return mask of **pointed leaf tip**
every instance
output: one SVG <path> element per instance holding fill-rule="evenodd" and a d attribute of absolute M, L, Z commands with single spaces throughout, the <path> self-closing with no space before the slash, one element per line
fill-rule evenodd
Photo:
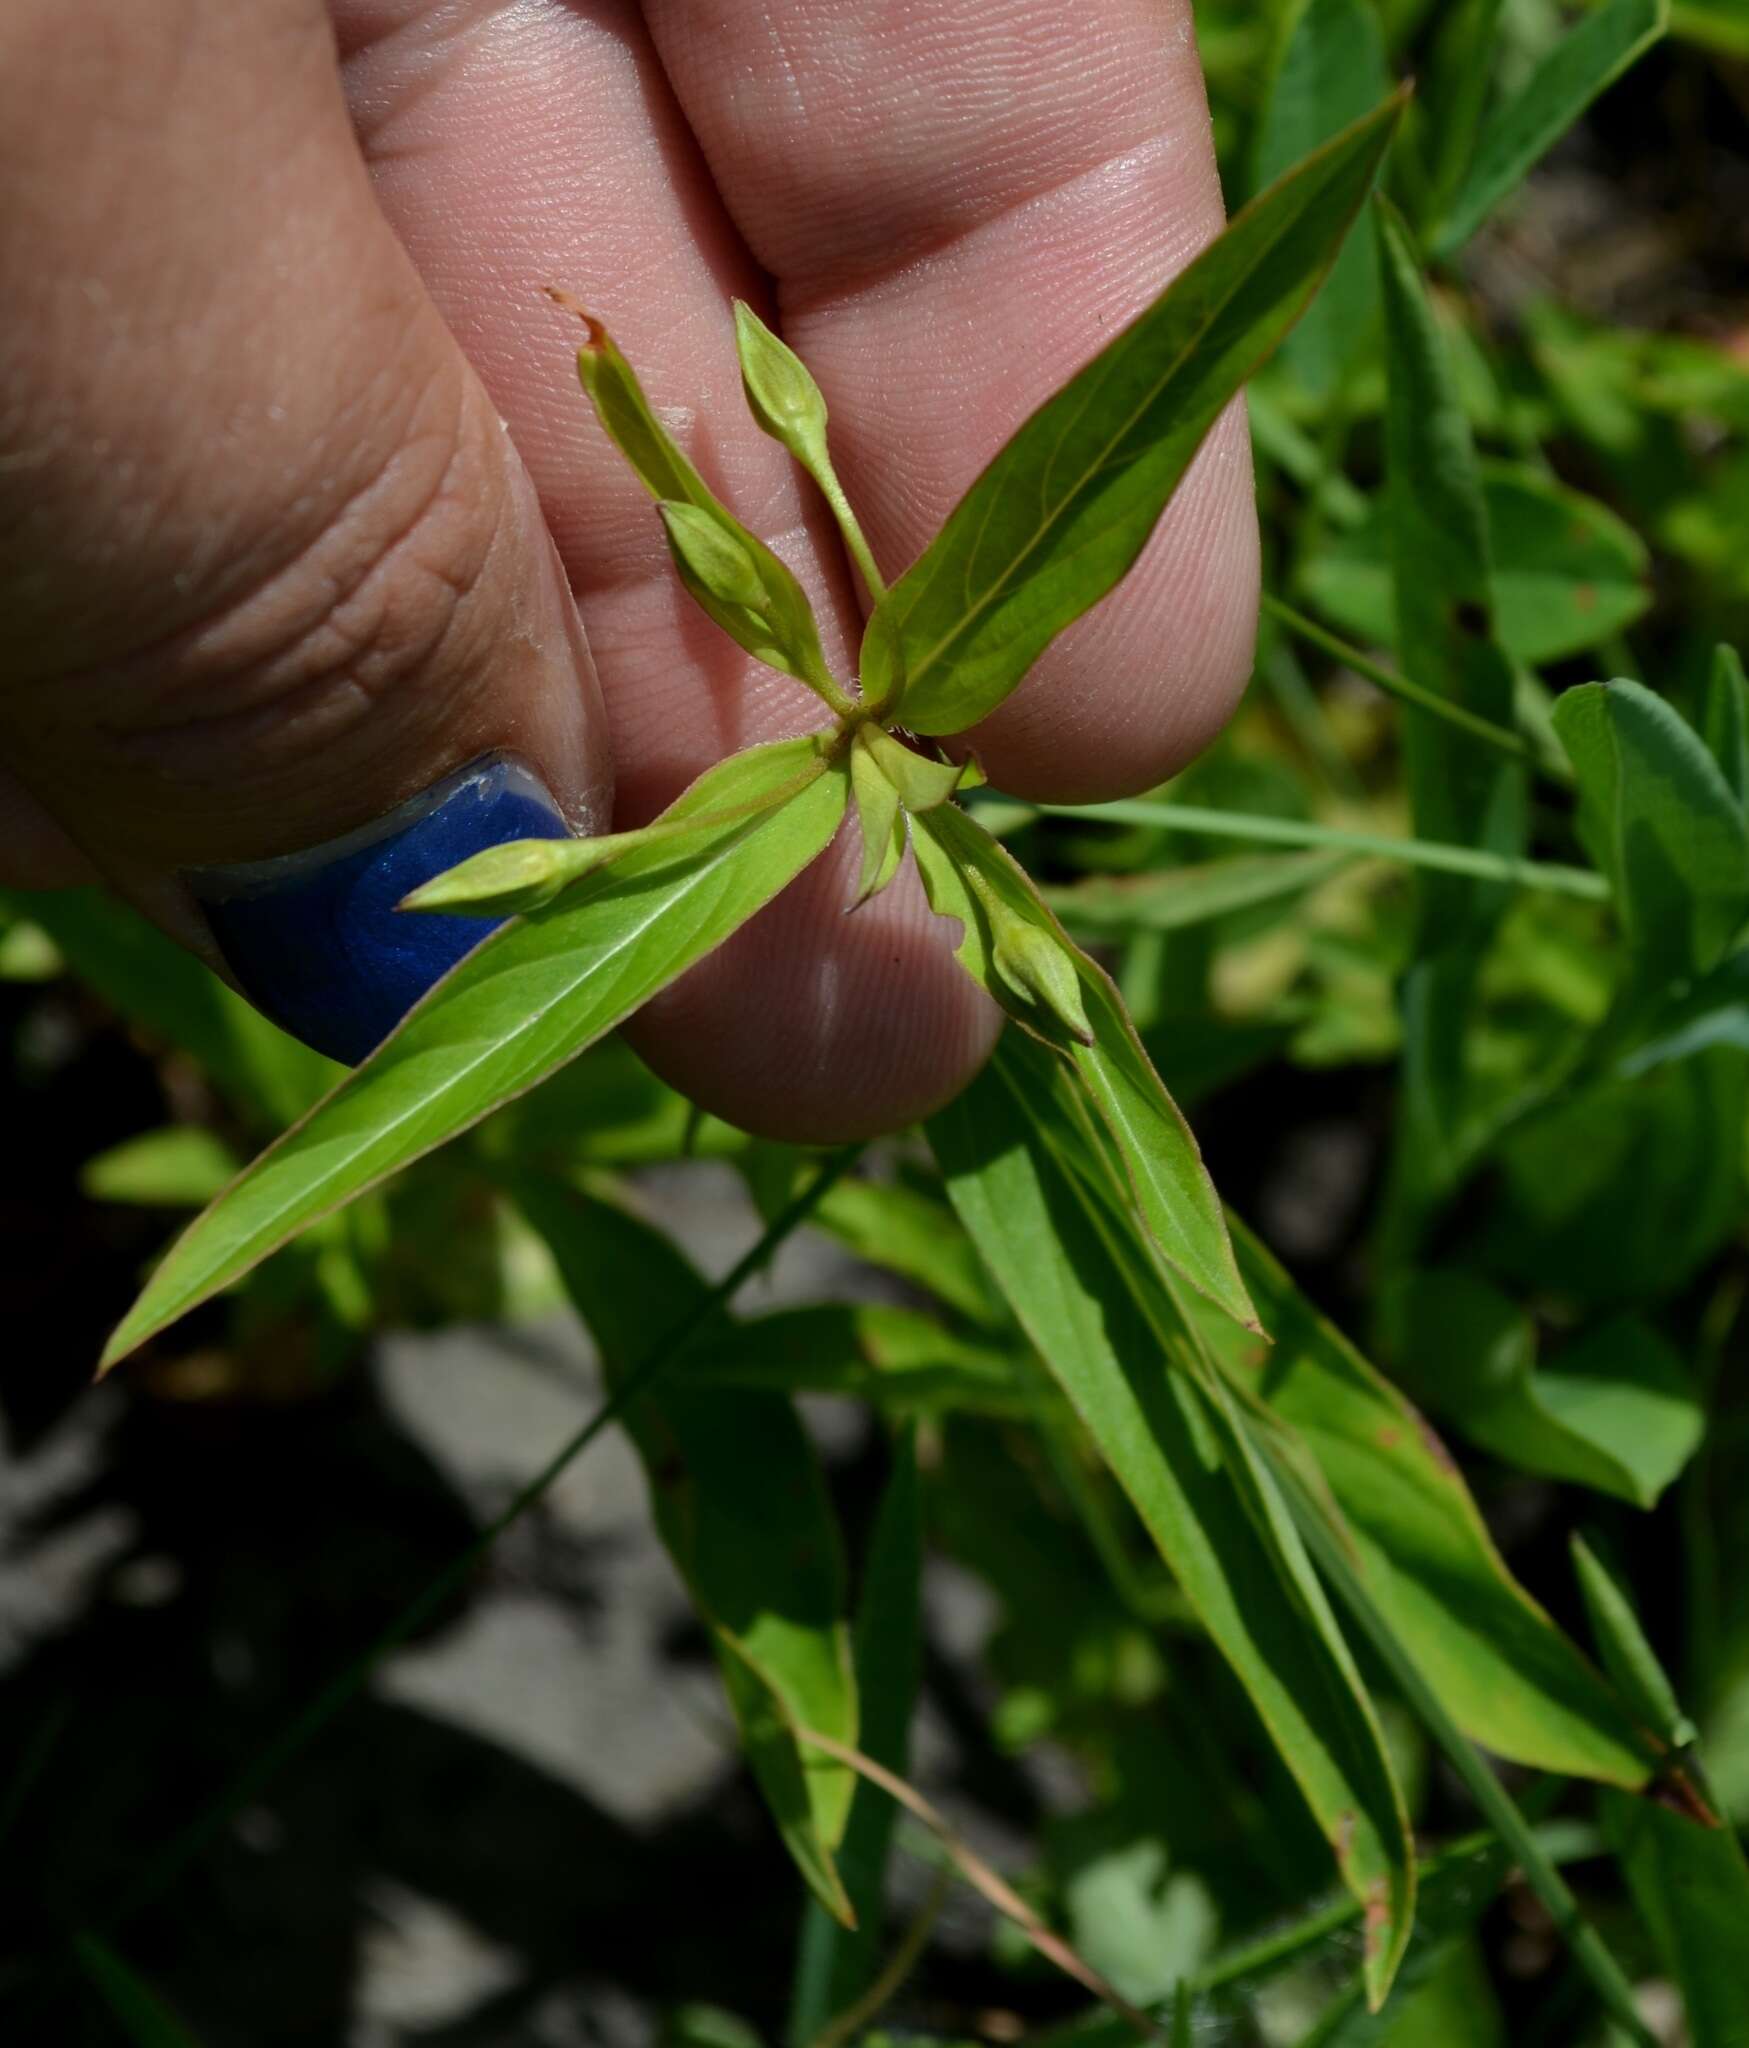
<path fill-rule="evenodd" d="M 547 285 L 542 287 L 544 294 L 561 309 L 574 315 L 583 323 L 587 331 L 586 349 L 593 350 L 601 348 L 607 339 L 605 325 L 582 304 L 573 294 L 561 287 Z"/>

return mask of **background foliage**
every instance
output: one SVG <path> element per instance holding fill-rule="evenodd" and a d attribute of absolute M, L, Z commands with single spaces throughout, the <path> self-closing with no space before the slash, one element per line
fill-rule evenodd
<path fill-rule="evenodd" d="M 225 1574 L 252 1486 L 276 1503 L 280 1583 L 298 1585 L 299 1533 L 333 1512 L 333 1441 L 371 1406 L 372 1340 L 385 1329 L 580 1316 L 647 1475 L 657 1529 L 701 1621 L 763 1806 L 731 1860 L 681 1841 L 673 1905 L 653 1883 L 604 1948 L 569 1919 L 508 1994 L 393 2040 L 607 2039 L 602 1993 L 578 1992 L 574 2034 L 540 2032 L 532 1997 L 573 1971 L 637 1986 L 641 2024 L 686 2040 L 1126 2039 L 1125 2005 L 1199 2043 L 1749 2040 L 1749 1600 L 1741 1318 L 1749 1080 L 1749 699 L 1749 302 L 1744 301 L 1749 22 L 1732 0 L 1563 9 L 1539 0 L 1304 0 L 1264 7 L 1207 0 L 1198 16 L 1230 201 L 1246 198 L 1414 74 L 1419 88 L 1383 183 L 1314 308 L 1251 391 L 1270 597 L 1246 708 L 1212 754 L 1147 801 L 1051 815 L 980 792 L 970 807 L 1037 878 L 1062 925 L 1108 963 L 1234 1214 L 1240 1273 L 1272 1348 L 1197 1298 L 1137 1234 L 1104 1140 L 1045 1053 L 1020 1035 L 928 1133 L 821 1161 L 696 1118 L 612 1040 L 302 1238 L 153 1346 L 125 1382 L 129 1418 L 108 1486 L 137 1514 L 75 1628 L 24 1628 L 1 1710 L 10 1953 L 0 1985 L 21 2038 L 225 2042 L 347 2038 L 343 1982 L 319 2021 L 277 2014 L 237 1952 L 291 1968 L 271 1884 L 233 1911 L 234 1818 L 275 1786 L 334 1800 L 373 1651 L 459 1625 L 492 1533 L 540 1495 L 415 1519 L 378 1573 L 339 1548 L 323 1567 L 383 1589 L 272 1639 L 285 1662 L 239 1704 L 153 1670 L 167 1640 L 126 1589 L 168 1541 L 197 1590 L 176 1655 L 208 1659 L 275 1574 Z M 8 1424 L 19 1452 L 49 1440 L 147 1258 L 335 1076 L 111 903 L 71 894 L 7 904 L 0 956 L 10 1080 Z M 728 1173 L 746 1193 L 743 1267 L 703 1272 L 675 1231 L 674 1179 Z M 771 1306 L 751 1268 L 796 1233 L 841 1246 L 856 1277 L 823 1299 Z M 963 1859 L 992 1802 L 1009 1820 L 994 1913 L 948 1910 L 917 1871 Z M 987 1623 L 968 1666 L 943 1676 L 942 1588 L 974 1586 Z M 559 1901 L 598 1896 L 591 1878 L 509 1829 L 507 1857 Z M 908 1750 L 918 1693 L 953 1736 L 933 1765 Z M 936 1802 L 897 1815 L 844 1745 Z M 373 1463 L 347 1541 L 397 1515 Z M 28 1559 L 56 1529 L 21 1491 L 14 1542 Z"/>

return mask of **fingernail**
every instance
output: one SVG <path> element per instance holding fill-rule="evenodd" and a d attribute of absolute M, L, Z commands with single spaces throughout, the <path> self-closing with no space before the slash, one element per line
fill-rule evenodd
<path fill-rule="evenodd" d="M 504 919 L 403 914 L 395 907 L 410 890 L 489 846 L 521 838 L 570 836 L 558 805 L 532 769 L 508 754 L 482 756 L 375 823 L 302 853 L 262 861 L 188 871 L 186 879 L 240 988 L 264 1014 L 310 1046 L 349 1065 L 362 1061 L 393 1029 L 421 996 Z"/>

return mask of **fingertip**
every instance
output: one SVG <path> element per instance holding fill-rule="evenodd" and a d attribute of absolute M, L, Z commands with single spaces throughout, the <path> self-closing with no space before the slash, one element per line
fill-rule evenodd
<path fill-rule="evenodd" d="M 1215 423 L 1132 571 L 1110 596 L 1058 639 L 1004 705 L 971 733 L 994 787 L 1030 800 L 1088 804 L 1136 795 L 1177 774 L 1218 736 L 1244 696 L 1254 663 L 1260 583 L 1260 548 L 1244 402 L 1240 398 Z"/>
<path fill-rule="evenodd" d="M 909 858 L 888 888 L 848 917 L 842 913 L 855 894 L 858 849 L 846 835 L 778 901 L 641 1013 L 627 1034 L 655 1071 L 715 1116 L 762 1136 L 798 1143 L 844 1142 L 892 1132 L 933 1113 L 966 1085 L 989 1055 L 1001 1026 L 1000 1013 L 953 958 L 954 927 L 933 916 Z"/>

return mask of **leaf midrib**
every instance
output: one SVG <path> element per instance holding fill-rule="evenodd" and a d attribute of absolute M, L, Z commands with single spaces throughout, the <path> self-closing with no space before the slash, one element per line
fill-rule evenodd
<path fill-rule="evenodd" d="M 318 1204 L 335 1178 L 379 1141 L 392 1137 L 420 1114 L 464 1084 L 492 1056 L 522 1038 L 574 992 L 578 982 L 574 979 L 524 1016 L 506 1036 L 493 1040 L 483 1051 L 446 1079 L 433 1096 L 424 1096 L 389 1121 L 375 1126 L 337 1165 L 305 1185 L 305 1199 L 314 1191 Z M 715 874 L 724 859 L 794 802 L 800 790 L 769 813 L 750 821 L 747 827 L 724 842 L 677 895 L 664 898 L 638 924 L 605 951 L 591 955 L 586 972 L 596 973 L 644 936 L 654 922 L 689 900 L 696 889 Z M 215 1270 L 221 1274 L 247 1244 L 270 1234 L 302 1205 L 296 1195 L 253 1225 Z M 131 1342 L 129 1349 L 182 1311 L 178 1308 L 154 1317 Z M 355 1192 L 363 1194 L 388 1174 L 421 1155 L 416 1152 L 365 1181 Z M 225 1280 L 209 1280 L 176 1296 L 176 1302 L 187 1302 Z M 318 1104 L 289 1137 L 304 1129 L 322 1107 Z M 502 1099 L 513 1100 L 534 1084 L 531 1080 Z M 307 1220 L 317 1220 L 328 1211 L 318 1207 Z"/>
<path fill-rule="evenodd" d="M 1304 216 L 1314 195 L 1258 251 L 1255 259 L 1237 274 L 1230 287 L 1213 305 L 1142 400 L 1109 437 L 1024 548 L 1014 555 L 999 581 L 960 615 L 952 628 L 910 666 L 909 689 L 913 690 L 942 661 L 945 650 L 967 635 L 1006 594 L 1024 566 L 1068 517 L 1068 508 L 1074 505 L 1115 449 L 1183 371 L 1187 359 L 1268 256 L 1286 239 L 1289 226 Z"/>

